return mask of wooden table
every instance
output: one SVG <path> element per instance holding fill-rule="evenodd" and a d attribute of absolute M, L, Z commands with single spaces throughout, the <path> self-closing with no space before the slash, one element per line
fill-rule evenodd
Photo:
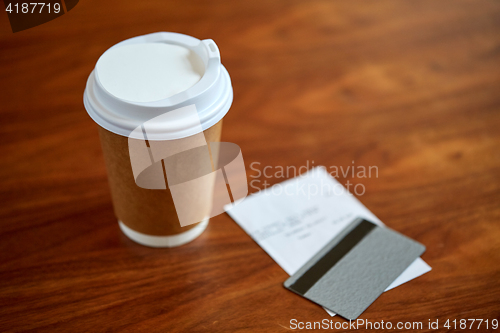
<path fill-rule="evenodd" d="M 123 331 L 199 332 L 206 331 L 280 332 L 290 329 L 290 319 L 304 322 L 331 319 L 322 308 L 282 288 L 287 275 L 226 213 L 212 219 L 207 231 L 192 243 L 175 249 L 151 249 L 133 243 L 120 232 L 114 215 L 96 126 L 84 110 L 82 96 L 87 78 L 99 56 L 112 45 L 129 37 L 157 31 L 173 31 L 215 40 L 234 84 L 234 103 L 224 122 L 223 140 L 239 144 L 243 152 L 249 181 L 259 174 L 249 166 L 258 161 L 261 167 L 318 165 L 335 166 L 378 166 L 378 177 L 363 178 L 339 175 L 340 183 L 362 184 L 367 191 L 358 198 L 389 226 L 427 245 L 423 258 L 434 270 L 381 296 L 361 317 L 372 321 L 424 322 L 422 331 L 428 331 L 428 321 L 439 319 L 440 329 L 447 319 L 498 319 L 500 315 L 500 7 L 499 1 L 285 1 L 110 1 L 82 0 L 73 10 L 49 23 L 13 34 L 5 14 L 0 14 L 0 136 L 0 331 L 72 332 Z M 284 179 L 266 179 L 271 185 Z"/>

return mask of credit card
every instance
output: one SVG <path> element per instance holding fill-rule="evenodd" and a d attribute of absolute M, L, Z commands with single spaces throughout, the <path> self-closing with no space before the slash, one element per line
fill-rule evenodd
<path fill-rule="evenodd" d="M 425 251 L 425 246 L 389 228 L 380 226 L 359 217 L 350 224 L 294 274 L 283 283 L 286 288 L 338 314 L 347 319 L 353 320 L 363 313 L 407 267 Z"/>

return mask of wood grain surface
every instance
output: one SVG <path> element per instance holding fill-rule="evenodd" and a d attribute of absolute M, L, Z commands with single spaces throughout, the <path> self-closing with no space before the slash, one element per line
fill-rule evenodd
<path fill-rule="evenodd" d="M 358 198 L 386 224 L 428 246 L 423 258 L 434 270 L 384 294 L 360 317 L 372 321 L 423 322 L 425 332 L 429 318 L 442 324 L 447 319 L 499 319 L 500 311 L 500 2 L 496 1 L 286 1 L 110 1 L 82 0 L 70 12 L 50 22 L 28 30 L 12 34 L 5 12 L 0 17 L 0 331 L 69 332 L 121 331 L 126 332 L 283 332 L 290 329 L 290 320 L 317 321 L 330 318 L 322 308 L 282 288 L 287 275 L 226 213 L 212 219 L 207 231 L 190 244 L 175 249 L 151 249 L 134 243 L 121 234 L 115 219 L 96 125 L 85 112 L 82 101 L 85 83 L 99 56 L 113 44 L 134 36 L 159 31 L 172 31 L 215 40 L 221 51 L 222 61 L 232 77 L 235 101 L 224 121 L 222 139 L 241 146 L 250 181 L 259 174 L 249 166 L 305 166 L 307 162 L 329 166 L 378 166 L 378 177 L 360 179 L 341 175 L 338 181 L 364 184 L 366 192 Z M 270 178 L 269 185 L 284 179 Z"/>

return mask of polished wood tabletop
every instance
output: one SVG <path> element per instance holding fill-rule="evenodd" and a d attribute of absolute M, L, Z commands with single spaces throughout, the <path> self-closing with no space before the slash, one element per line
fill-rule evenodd
<path fill-rule="evenodd" d="M 110 1 L 82 0 L 72 10 L 53 21 L 13 34 L 5 12 L 0 17 L 0 331 L 67 332 L 125 331 L 130 332 L 284 332 L 293 329 L 290 321 L 305 322 L 328 320 L 343 322 L 341 317 L 330 317 L 321 307 L 283 288 L 287 275 L 226 213 L 212 218 L 206 231 L 192 243 L 173 249 L 153 249 L 136 244 L 121 233 L 114 214 L 97 127 L 83 108 L 83 93 L 87 79 L 101 53 L 113 45 L 130 37 L 158 31 L 173 31 L 216 41 L 233 83 L 234 102 L 224 121 L 222 139 L 241 146 L 249 181 L 256 180 L 249 191 L 285 180 L 277 177 L 266 178 L 258 172 L 268 165 L 268 173 L 280 166 L 376 166 L 378 173 L 365 178 L 339 173 L 340 183 L 360 184 L 357 198 L 388 226 L 426 245 L 427 250 L 422 257 L 433 271 L 381 295 L 359 318 L 376 322 L 423 322 L 422 332 L 429 331 L 428 322 L 438 320 L 441 331 L 446 320 L 481 319 L 490 321 L 500 318 L 500 5 L 499 1 L 315 1 Z"/>

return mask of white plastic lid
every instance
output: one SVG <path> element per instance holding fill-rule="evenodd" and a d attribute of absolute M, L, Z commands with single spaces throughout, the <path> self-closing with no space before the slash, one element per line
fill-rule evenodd
<path fill-rule="evenodd" d="M 150 102 L 165 99 L 190 88 L 200 80 L 205 71 L 203 61 L 196 53 L 182 46 L 164 43 L 137 43 L 109 49 L 98 60 L 95 69 L 100 82 L 104 89 L 116 97 L 133 102 Z"/>
<path fill-rule="evenodd" d="M 228 111 L 232 102 L 232 89 L 229 75 L 220 62 L 220 55 L 214 40 L 201 40 L 183 34 L 164 32 L 160 32 L 128 39 L 113 46 L 103 54 L 88 79 L 84 95 L 84 105 L 91 118 L 102 127 L 114 133 L 124 136 L 134 137 L 133 130 L 145 122 L 165 113 L 186 106 L 194 104 L 198 113 L 199 121 L 192 121 L 192 117 L 182 117 L 181 113 L 173 121 L 171 116 L 168 122 L 156 121 L 148 122 L 153 125 L 148 129 L 148 140 L 170 140 L 184 138 L 200 132 L 200 122 L 202 130 L 206 130 L 222 119 Z M 120 47 L 126 47 L 133 48 L 132 44 L 145 44 L 162 43 L 180 46 L 194 52 L 204 65 L 204 73 L 197 83 L 194 77 L 186 78 L 186 82 L 176 86 L 177 90 L 183 85 L 188 88 L 173 94 L 166 91 L 164 96 L 170 96 L 158 100 L 146 101 L 154 98 L 150 96 L 163 96 L 161 91 L 147 97 L 139 95 L 125 100 L 124 95 L 112 90 L 107 82 L 109 73 L 104 72 L 100 63 L 108 60 L 105 55 Z M 99 77 L 100 69 L 103 78 L 103 83 Z"/>

